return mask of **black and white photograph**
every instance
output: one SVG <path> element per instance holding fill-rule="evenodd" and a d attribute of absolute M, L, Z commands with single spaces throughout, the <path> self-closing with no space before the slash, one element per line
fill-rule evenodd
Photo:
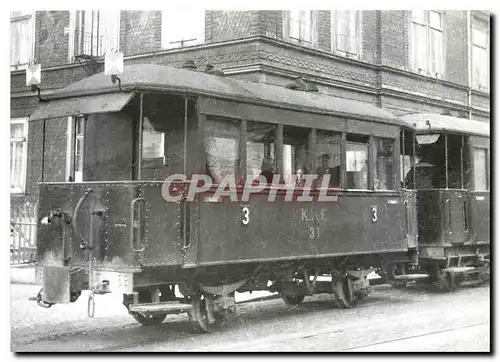
<path fill-rule="evenodd" d="M 400 3 L 409 10 L 335 9 L 335 2 L 308 10 L 315 3 L 295 3 L 279 8 L 222 10 L 211 2 L 183 3 L 169 1 L 150 8 L 129 10 L 118 2 L 103 10 L 85 3 L 71 3 L 72 10 L 39 4 L 31 9 L 10 11 L 10 150 L 4 149 L 10 160 L 10 190 L 4 205 L 10 215 L 10 295 L 10 353 L 35 352 L 326 352 L 330 353 L 493 352 L 492 293 L 490 283 L 491 187 L 490 106 L 493 10 L 410 10 L 418 3 Z"/>

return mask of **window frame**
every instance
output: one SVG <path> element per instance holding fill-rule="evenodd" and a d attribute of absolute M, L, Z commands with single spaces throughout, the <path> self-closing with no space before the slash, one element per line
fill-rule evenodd
<path fill-rule="evenodd" d="M 87 117 L 83 115 L 76 116 L 68 116 L 67 139 L 66 162 L 66 178 L 67 182 L 80 183 L 84 181 L 83 177 L 85 160 L 85 133 L 87 121 Z M 77 140 L 81 140 L 82 144 L 83 154 L 81 155 L 82 159 L 82 170 L 77 172 L 76 168 Z M 77 120 L 81 120 L 82 124 L 82 134 L 77 134 Z"/>
<path fill-rule="evenodd" d="M 69 22 L 69 26 L 63 30 L 67 36 L 68 34 L 68 62 L 73 64 L 76 60 L 76 47 L 75 49 L 76 35 L 77 31 L 84 32 L 76 25 L 77 19 L 77 12 L 94 12 L 95 11 L 88 10 L 81 11 L 79 10 L 71 10 L 70 13 Z M 121 18 L 121 10 L 116 10 L 117 15 L 116 30 L 116 48 L 109 49 L 112 50 L 119 51 L 120 47 L 120 40 Z M 103 57 L 106 53 L 106 46 L 100 55 L 97 57 Z M 106 13 L 109 11 L 99 10 L 94 10 L 97 12 Z M 107 29 L 106 19 L 104 19 L 104 29 Z M 93 35 L 93 28 L 91 33 Z"/>
<path fill-rule="evenodd" d="M 490 82 L 489 80 L 491 72 L 490 67 L 490 28 L 491 26 L 488 20 L 484 18 L 477 15 L 471 14 L 471 34 L 470 42 L 471 50 L 471 58 L 470 60 L 472 65 L 471 68 L 471 87 L 476 90 L 483 91 L 490 91 Z M 486 64 L 484 64 L 485 68 L 485 76 L 486 84 L 478 84 L 478 80 L 475 79 L 474 64 L 474 48 L 479 48 L 484 50 L 485 54 Z M 487 26 L 486 29 L 486 44 L 484 48 L 482 46 L 474 44 L 473 30 L 475 29 L 474 24 L 478 22 L 485 22 Z"/>
<path fill-rule="evenodd" d="M 330 36 L 331 40 L 331 49 L 332 53 L 346 57 L 356 59 L 360 59 L 362 55 L 362 10 L 349 10 L 356 12 L 356 25 L 356 53 L 350 53 L 340 49 L 338 49 L 337 44 L 338 36 L 337 31 L 338 15 L 338 11 L 332 9 L 330 16 L 331 32 Z"/>
<path fill-rule="evenodd" d="M 205 40 L 206 10 L 198 10 L 201 14 L 196 14 L 195 17 L 199 16 L 201 18 L 197 20 L 204 20 L 197 32 L 199 33 L 200 39 L 184 39 L 182 34 L 180 40 L 173 42 L 166 43 L 168 39 L 167 34 L 167 29 L 166 25 L 169 14 L 169 10 L 164 8 L 161 12 L 161 49 L 164 50 L 176 49 L 199 45 L 204 44 Z M 171 10 L 175 13 L 178 8 L 172 8 Z M 185 10 L 184 7 L 180 9 Z M 176 16 L 179 16 L 178 12 Z"/>
<path fill-rule="evenodd" d="M 10 146 L 14 142 L 22 144 L 22 153 L 23 153 L 20 179 L 22 184 L 19 186 L 14 186 L 13 188 L 11 183 L 10 192 L 12 194 L 20 194 L 24 193 L 26 189 L 27 167 L 27 163 L 28 129 L 28 117 L 20 117 L 18 118 L 11 118 L 10 124 L 23 124 L 24 128 L 23 137 L 19 138 L 14 138 L 10 137 Z M 11 152 L 9 152 L 11 162 L 13 156 Z M 11 166 L 11 178 L 12 176 L 13 169 Z"/>
<path fill-rule="evenodd" d="M 374 191 L 383 191 L 381 192 L 390 191 L 395 191 L 397 188 L 397 183 L 395 179 L 395 175 L 397 171 L 396 158 L 395 153 L 398 139 L 383 137 L 373 137 L 373 147 L 371 147 L 371 152 L 373 152 L 372 158 L 373 162 L 368 163 L 372 165 L 373 171 L 371 171 L 370 175 L 373 175 L 373 187 Z M 377 177 L 379 141 L 386 142 L 391 142 L 392 151 L 391 164 L 392 171 L 390 177 L 387 181 L 391 183 L 393 188 L 377 188 Z M 400 174 L 402 171 L 402 166 L 399 172 Z M 401 181 L 401 174 L 399 178 Z M 401 158 L 401 152 L 399 156 Z"/>
<path fill-rule="evenodd" d="M 28 24 L 30 37 L 28 40 L 28 47 L 27 51 L 28 55 L 28 62 L 23 64 L 19 63 L 14 65 L 11 62 L 10 67 L 11 71 L 21 70 L 25 70 L 28 66 L 32 64 L 34 60 L 35 48 L 35 38 L 36 34 L 35 30 L 36 12 L 34 11 L 27 14 L 23 14 L 19 16 L 13 17 L 11 12 L 10 22 L 11 24 L 15 22 L 20 22 L 25 20 L 29 20 L 29 26 Z M 10 47 L 10 53 L 12 50 Z M 10 35 L 12 38 L 12 33 Z"/>
<path fill-rule="evenodd" d="M 309 28 L 311 40 L 305 40 L 300 38 L 301 29 L 299 24 L 299 38 L 292 37 L 291 34 L 292 27 L 291 20 L 291 11 L 289 10 L 284 12 L 283 32 L 283 38 L 289 42 L 303 46 L 314 48 L 317 46 L 318 39 L 317 32 L 317 15 L 316 11 L 312 10 L 299 10 L 302 11 L 309 12 L 311 19 L 310 30 Z"/>
<path fill-rule="evenodd" d="M 474 145 L 472 146 L 473 150 L 472 160 L 473 164 L 473 191 L 485 192 L 487 191 L 489 192 L 491 188 L 491 183 L 490 176 L 491 178 L 490 161 L 490 149 L 486 147 L 482 147 Z M 476 161 L 476 151 L 484 152 L 485 159 L 484 170 L 485 183 L 486 187 L 485 189 L 479 189 L 476 182 L 476 178 L 478 169 L 477 170 L 475 159 Z"/>
<path fill-rule="evenodd" d="M 413 20 L 413 11 L 409 11 L 410 43 L 409 60 L 410 68 L 413 72 L 435 78 L 443 80 L 446 73 L 446 51 L 445 46 L 446 42 L 445 35 L 444 11 L 428 10 L 422 10 L 424 14 L 424 21 L 423 23 Z M 414 34 L 414 24 L 425 27 L 425 47 L 426 51 L 425 56 L 425 68 L 418 68 L 418 64 L 415 60 L 416 53 L 415 48 L 417 40 Z M 432 68 L 432 62 L 433 52 L 431 38 L 431 33 L 434 31 L 438 31 L 441 35 L 440 64 L 442 68 L 438 71 L 434 71 Z M 440 17 L 441 29 L 431 26 L 430 17 L 431 13 L 439 14 Z"/>

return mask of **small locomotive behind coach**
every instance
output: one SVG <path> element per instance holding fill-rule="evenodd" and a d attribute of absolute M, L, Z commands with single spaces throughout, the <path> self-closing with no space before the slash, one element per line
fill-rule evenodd
<path fill-rule="evenodd" d="M 348 308 L 367 293 L 369 267 L 400 261 L 417 265 L 417 235 L 414 191 L 401 189 L 400 154 L 400 131 L 411 132 L 413 128 L 391 114 L 371 105 L 321 94 L 315 86 L 301 80 L 284 87 L 233 80 L 200 72 L 153 65 L 126 66 L 118 85 L 112 84 L 108 76 L 98 74 L 78 82 L 51 96 L 31 115 L 32 130 L 50 144 L 51 133 L 42 131 L 53 122 L 68 124 L 70 158 L 65 166 L 42 156 L 43 169 L 39 189 L 37 260 L 43 271 L 43 288 L 38 298 L 39 305 L 74 302 L 84 290 L 91 290 L 90 306 L 96 293 L 122 292 L 124 305 L 135 319 L 145 325 L 161 323 L 169 313 L 187 312 L 198 328 L 206 332 L 220 320 L 223 313 L 234 309 L 234 291 L 276 290 L 288 304 L 299 304 L 308 294 L 331 293 L 336 306 Z M 189 200 L 183 191 L 194 185 L 194 175 L 208 175 L 213 182 Z M 252 178 L 269 181 L 246 199 L 241 197 Z M 219 186 L 229 179 L 234 179 L 234 197 L 218 194 Z M 313 184 L 303 181 L 309 173 L 326 180 Z M 164 181 L 174 174 L 186 176 L 182 182 Z M 165 197 L 180 190 L 181 197 L 172 202 Z M 322 201 L 320 195 L 328 195 L 328 202 Z"/>

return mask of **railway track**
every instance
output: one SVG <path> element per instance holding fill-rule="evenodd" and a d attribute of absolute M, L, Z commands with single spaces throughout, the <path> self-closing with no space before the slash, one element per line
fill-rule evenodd
<path fill-rule="evenodd" d="M 146 328 L 132 322 L 115 326 L 108 326 L 90 331 L 74 331 L 23 343 L 23 351 L 42 350 L 104 352 L 131 351 L 289 351 L 296 350 L 298 345 L 306 346 L 315 351 L 349 351 L 379 349 L 406 341 L 410 344 L 434 335 L 438 338 L 452 333 L 467 334 L 475 328 L 485 328 L 490 322 L 485 305 L 489 304 L 487 288 L 459 291 L 456 296 L 457 304 L 450 308 L 446 298 L 450 295 L 429 293 L 415 288 L 407 291 L 393 290 L 388 297 L 385 290 L 377 291 L 356 309 L 348 310 L 332 309 L 328 298 L 307 300 L 299 307 L 285 308 L 280 300 L 245 303 L 235 318 L 231 318 L 220 330 L 210 334 L 194 334 L 187 317 L 177 317 L 154 328 Z M 481 296 L 474 299 L 475 292 Z M 261 331 L 266 331 L 265 337 Z"/>

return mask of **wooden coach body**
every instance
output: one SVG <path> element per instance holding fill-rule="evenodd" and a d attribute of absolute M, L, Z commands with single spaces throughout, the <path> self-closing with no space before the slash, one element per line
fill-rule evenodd
<path fill-rule="evenodd" d="M 146 286 L 182 283 L 191 284 L 220 285 L 259 276 L 272 280 L 310 266 L 325 268 L 340 265 L 344 268 L 377 266 L 388 260 L 407 258 L 408 250 L 417 248 L 413 191 L 402 191 L 400 185 L 400 130 L 411 126 L 375 106 L 313 92 L 233 80 L 213 75 L 161 66 L 136 65 L 125 67 L 119 85 L 113 85 L 107 75 L 98 74 L 78 82 L 53 95 L 35 111 L 30 120 L 34 132 L 40 132 L 55 119 L 84 119 L 84 146 L 81 181 L 75 182 L 76 159 L 64 165 L 42 160 L 60 171 L 46 170 L 40 185 L 39 219 L 50 215 L 49 221 L 38 226 L 37 255 L 39 264 L 45 267 L 44 297 L 47 302 L 64 302 L 78 289 L 93 288 L 93 271 L 126 273 L 129 277 L 128 292 Z M 252 175 L 250 152 L 260 155 L 249 144 L 271 156 L 274 174 L 294 176 L 300 158 L 309 174 L 317 172 L 321 166 L 336 168 L 336 183 L 327 190 L 333 201 L 285 201 L 286 185 L 271 186 L 243 201 L 230 201 L 228 197 L 214 200 L 215 186 L 199 194 L 191 201 L 167 202 L 162 195 L 168 175 L 183 174 L 189 177 L 207 170 L 207 138 L 232 146 L 217 151 L 221 162 L 239 180 Z M 146 133 L 161 145 L 159 151 L 146 148 Z M 80 268 L 84 276 L 80 282 L 70 282 L 72 271 Z M 65 182 L 51 180 L 49 175 L 63 172 L 68 167 Z M 269 130 L 266 141 L 254 141 L 261 127 Z M 268 192 L 277 187 L 275 202 L 268 201 Z M 69 282 L 57 284 L 56 274 Z M 53 142 L 44 134 L 44 143 Z M 311 194 L 316 197 L 320 191 L 314 189 Z M 330 164 L 319 165 L 326 159 Z"/>

